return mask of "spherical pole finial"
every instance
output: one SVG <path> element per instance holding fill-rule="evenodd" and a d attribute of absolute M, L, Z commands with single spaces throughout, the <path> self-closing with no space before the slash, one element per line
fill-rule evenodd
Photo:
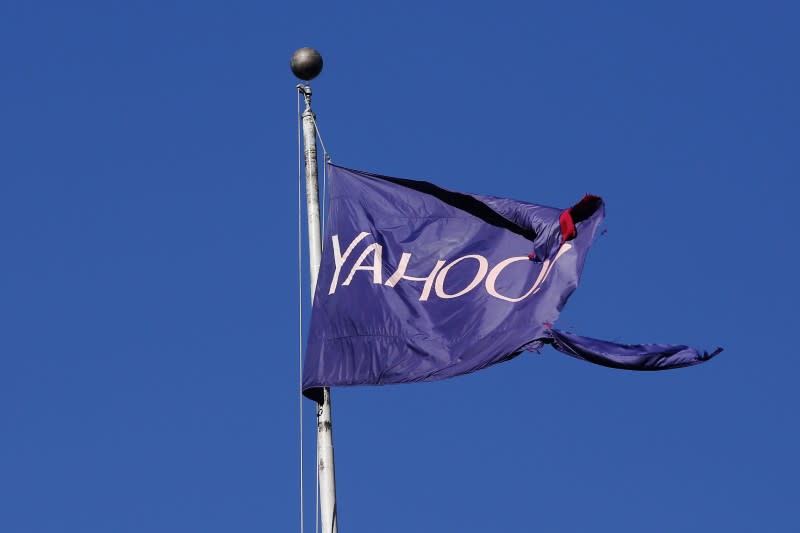
<path fill-rule="evenodd" d="M 293 53 L 290 63 L 291 69 L 295 76 L 300 79 L 306 81 L 310 81 L 321 73 L 323 66 L 323 61 L 322 57 L 318 51 L 309 47 L 305 47 L 297 50 Z"/>

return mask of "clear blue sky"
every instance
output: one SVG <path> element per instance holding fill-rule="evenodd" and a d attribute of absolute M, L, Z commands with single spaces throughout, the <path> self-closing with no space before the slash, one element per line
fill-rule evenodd
<path fill-rule="evenodd" d="M 607 234 L 598 239 L 559 325 L 587 335 L 630 342 L 674 342 L 727 350 L 707 365 L 663 373 L 630 373 L 589 365 L 547 349 L 469 376 L 440 383 L 333 391 L 340 532 L 704 532 L 797 531 L 799 353 L 796 348 L 800 105 L 798 9 L 793 2 L 361 2 L 70 2 L 5 0 L 0 6 L 0 528 L 4 533 L 243 532 L 298 531 L 298 336 L 296 96 L 288 59 L 298 46 L 316 46 L 325 56 L 325 71 L 313 85 L 319 124 L 336 163 L 369 171 L 434 181 L 448 188 L 566 207 L 589 191 L 607 200 Z M 313 405 L 305 401 L 307 523 L 313 524 Z"/>

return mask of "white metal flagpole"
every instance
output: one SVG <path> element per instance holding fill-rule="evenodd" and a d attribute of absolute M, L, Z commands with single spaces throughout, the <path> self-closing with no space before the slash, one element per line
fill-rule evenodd
<path fill-rule="evenodd" d="M 318 189 L 318 179 L 315 118 L 311 106 L 311 87 L 307 84 L 300 84 L 296 87 L 304 96 L 306 107 L 301 116 L 303 132 L 306 179 L 306 189 L 311 296 L 313 301 L 321 257 L 320 215 Z M 330 389 L 324 388 L 317 405 L 317 444 L 320 511 L 322 528 L 323 533 L 338 533 L 336 502 L 334 457 L 333 452 Z M 321 55 L 313 48 L 301 48 L 294 53 L 291 60 L 291 69 L 300 80 L 309 81 L 321 72 L 323 63 Z"/>

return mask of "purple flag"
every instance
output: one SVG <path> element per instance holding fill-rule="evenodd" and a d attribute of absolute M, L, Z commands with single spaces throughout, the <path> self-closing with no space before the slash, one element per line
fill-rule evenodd
<path fill-rule="evenodd" d="M 303 389 L 309 394 L 318 387 L 434 381 L 469 373 L 515 357 L 525 349 L 537 349 L 546 343 L 569 355 L 606 366 L 640 370 L 668 369 L 696 364 L 717 355 L 675 345 L 624 345 L 582 337 L 551 328 L 580 278 L 586 255 L 605 213 L 601 198 L 589 195 L 566 211 L 508 199 L 452 192 L 426 182 L 387 177 L 328 165 L 330 204 L 304 366 Z"/>

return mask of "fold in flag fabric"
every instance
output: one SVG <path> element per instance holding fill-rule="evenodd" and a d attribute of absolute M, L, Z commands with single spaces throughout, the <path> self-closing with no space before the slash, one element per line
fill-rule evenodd
<path fill-rule="evenodd" d="M 658 370 L 688 366 L 708 360 L 719 352 L 700 352 L 684 345 L 625 345 L 580 336 L 552 328 L 570 294 L 577 287 L 586 256 L 605 214 L 602 198 L 588 195 L 566 210 L 501 198 L 449 191 L 427 182 L 381 176 L 328 164 L 329 209 L 303 372 L 303 391 L 312 398 L 319 387 L 389 384 L 440 380 L 479 370 L 548 344 L 568 355 L 609 367 L 638 370 Z"/>

